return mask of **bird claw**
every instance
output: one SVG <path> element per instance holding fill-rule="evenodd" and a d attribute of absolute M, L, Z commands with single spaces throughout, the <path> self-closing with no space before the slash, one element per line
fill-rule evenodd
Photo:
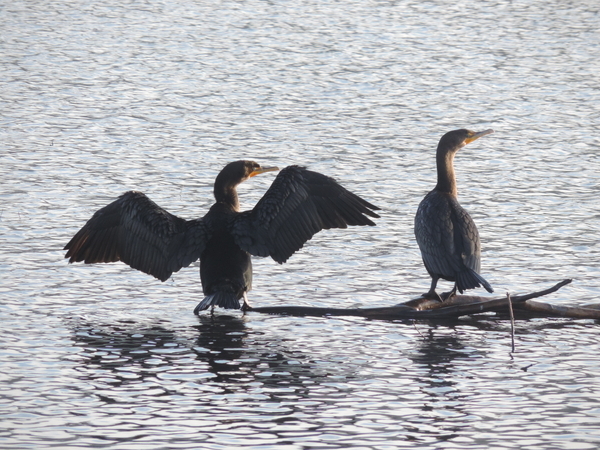
<path fill-rule="evenodd" d="M 248 311 L 252 310 L 252 307 L 249 302 L 247 296 L 245 292 L 244 291 L 243 298 L 243 304 L 241 308 L 241 310 L 245 312 Z"/>
<path fill-rule="evenodd" d="M 442 296 L 444 302 L 452 297 L 457 295 L 457 286 L 455 285 L 451 291 L 444 293 L 442 293 Z"/>
<path fill-rule="evenodd" d="M 444 301 L 437 292 L 430 293 L 432 292 L 428 292 L 421 295 L 422 298 L 430 300 L 436 300 L 440 302 L 442 302 Z"/>

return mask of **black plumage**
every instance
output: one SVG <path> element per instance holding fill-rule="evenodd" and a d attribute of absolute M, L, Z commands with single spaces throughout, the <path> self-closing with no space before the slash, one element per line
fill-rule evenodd
<path fill-rule="evenodd" d="M 379 218 L 375 212 L 378 208 L 347 190 L 331 178 L 299 166 L 288 166 L 280 172 L 271 186 L 252 210 L 241 212 L 236 189 L 237 185 L 254 175 L 279 169 L 275 167 L 262 167 L 255 162 L 242 160 L 230 163 L 217 175 L 214 186 L 215 203 L 203 218 L 191 220 L 182 219 L 164 210 L 142 193 L 133 191 L 127 192 L 110 204 L 98 210 L 65 247 L 70 263 L 76 262 L 93 263 L 121 261 L 164 282 L 175 272 L 200 258 L 200 273 L 205 299 L 194 309 L 195 313 L 212 306 L 240 309 L 239 299 L 244 297 L 244 309 L 249 309 L 246 293 L 251 289 L 252 279 L 251 255 L 270 256 L 279 263 L 284 262 L 318 231 L 331 228 L 345 228 L 349 225 L 375 225 L 367 216 Z"/>
<path fill-rule="evenodd" d="M 458 150 L 482 136 L 492 133 L 493 129 L 477 133 L 464 129 L 447 132 L 439 142 L 436 154 L 437 176 L 437 185 L 421 202 L 416 213 L 414 227 L 416 239 L 420 249 L 425 267 L 432 278 L 430 290 L 424 296 L 431 298 L 440 298 L 435 290 L 439 278 L 456 282 L 447 298 L 455 294 L 457 289 L 462 294 L 465 290 L 482 286 L 489 292 L 493 292 L 492 286 L 479 274 L 481 262 L 481 246 L 477 227 L 467 211 L 460 206 L 457 197 L 458 193 L 453 163 L 454 157 Z"/>

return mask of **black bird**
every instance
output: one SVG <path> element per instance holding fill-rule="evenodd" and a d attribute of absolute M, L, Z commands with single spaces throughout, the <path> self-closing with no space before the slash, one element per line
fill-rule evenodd
<path fill-rule="evenodd" d="M 454 295 L 457 289 L 461 294 L 467 289 L 483 286 L 488 292 L 494 292 L 489 283 L 480 275 L 481 246 L 478 231 L 474 222 L 466 210 L 461 207 L 457 199 L 457 187 L 453 163 L 454 157 L 459 149 L 483 136 L 493 133 L 493 129 L 475 133 L 465 128 L 446 133 L 439 142 L 436 154 L 437 176 L 437 184 L 433 190 L 427 194 L 420 204 L 415 217 L 414 230 L 425 267 L 432 278 L 431 289 L 423 296 L 427 298 L 441 299 L 435 290 L 439 278 L 456 282 L 446 299 Z"/>
<path fill-rule="evenodd" d="M 282 264 L 317 232 L 323 229 L 345 228 L 349 225 L 375 225 L 367 216 L 379 218 L 373 211 L 380 209 L 347 190 L 331 178 L 299 166 L 288 166 L 281 171 L 265 194 L 252 210 L 241 212 L 236 188 L 238 184 L 258 174 L 280 170 L 276 167 L 261 167 L 257 162 L 242 160 L 227 164 L 216 178 L 214 186 L 215 203 L 204 217 L 192 220 L 182 219 L 161 208 L 141 192 L 129 191 L 110 204 L 98 210 L 64 248 L 70 263 L 76 262 L 93 263 L 121 261 L 164 282 L 173 274 L 200 258 L 200 275 L 205 297 L 194 310 L 195 314 L 212 306 L 240 310 L 240 297 L 244 299 L 243 310 L 250 309 L 246 293 L 251 289 L 252 277 L 251 255 L 269 257 Z"/>

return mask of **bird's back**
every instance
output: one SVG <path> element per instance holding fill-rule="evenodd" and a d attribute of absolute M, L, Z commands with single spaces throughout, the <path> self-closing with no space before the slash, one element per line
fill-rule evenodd
<path fill-rule="evenodd" d="M 480 243 L 478 231 L 474 222 L 466 210 L 460 206 L 455 196 L 433 189 L 420 203 L 415 219 L 414 231 L 417 242 L 421 251 L 424 263 L 428 272 L 450 281 L 455 281 L 457 274 L 467 268 L 479 273 L 480 267 Z"/>
<path fill-rule="evenodd" d="M 212 235 L 200 257 L 200 273 L 204 295 L 212 294 L 217 290 L 225 290 L 234 293 L 238 298 L 251 289 L 252 277 L 252 267 L 250 254 L 239 247 L 236 243 L 233 236 L 229 230 L 229 223 L 238 213 L 217 202 L 203 219 L 211 230 Z"/>

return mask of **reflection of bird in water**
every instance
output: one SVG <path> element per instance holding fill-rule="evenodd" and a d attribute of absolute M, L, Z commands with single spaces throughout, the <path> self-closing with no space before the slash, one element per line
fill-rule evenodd
<path fill-rule="evenodd" d="M 437 185 L 421 202 L 415 217 L 415 234 L 426 269 L 432 278 L 431 288 L 425 297 L 441 299 L 435 290 L 439 278 L 456 282 L 447 298 L 455 295 L 457 290 L 462 294 L 464 290 L 482 286 L 489 292 L 494 292 L 488 282 L 479 275 L 481 246 L 478 232 L 474 222 L 466 210 L 461 207 L 457 199 L 457 190 L 453 159 L 458 150 L 477 139 L 494 131 L 488 130 L 477 133 L 464 129 L 447 132 L 439 142 L 436 155 L 437 173 Z"/>
<path fill-rule="evenodd" d="M 380 217 L 373 211 L 378 208 L 342 187 L 334 179 L 298 166 L 289 166 L 282 170 L 265 194 L 252 210 L 241 212 L 236 187 L 240 183 L 258 174 L 279 170 L 275 167 L 262 167 L 255 162 L 242 160 L 230 163 L 217 176 L 214 186 L 215 203 L 202 219 L 186 220 L 171 214 L 157 205 L 142 193 L 133 191 L 125 193 L 112 203 L 97 211 L 93 216 L 65 247 L 70 262 L 92 263 L 122 261 L 134 268 L 165 281 L 174 273 L 200 258 L 200 273 L 205 299 L 195 308 L 194 313 L 215 305 L 231 309 L 240 309 L 239 298 L 244 298 L 244 309 L 249 309 L 246 293 L 251 289 L 252 275 L 251 255 L 270 257 L 282 264 L 319 230 L 333 228 L 345 228 L 349 225 L 375 225 L 367 216 Z"/>

